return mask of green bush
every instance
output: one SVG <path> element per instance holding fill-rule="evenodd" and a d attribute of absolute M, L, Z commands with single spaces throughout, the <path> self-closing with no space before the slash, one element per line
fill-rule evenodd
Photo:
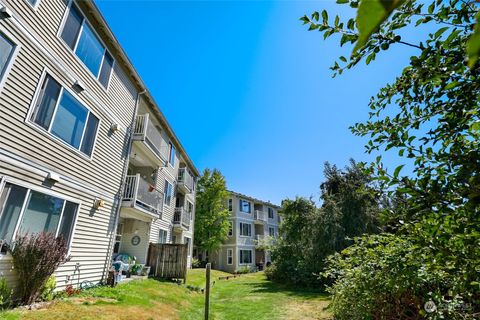
<path fill-rule="evenodd" d="M 5 278 L 1 276 L 0 281 L 0 308 L 3 309 L 10 307 L 12 303 L 12 298 L 13 290 L 10 289 Z"/>
<path fill-rule="evenodd" d="M 247 266 L 244 266 L 236 270 L 236 273 L 239 274 L 246 274 L 251 272 L 251 267 Z"/>
<path fill-rule="evenodd" d="M 327 290 L 332 294 L 332 302 L 330 306 L 337 320 L 392 319 L 474 319 L 468 316 L 475 312 L 475 297 L 458 286 L 462 281 L 462 274 L 448 266 L 433 262 L 431 258 L 433 253 L 431 248 L 416 245 L 410 238 L 389 234 L 366 236 L 356 240 L 355 244 L 329 258 L 327 271 L 322 274 L 337 281 Z M 429 313 L 425 310 L 424 305 L 429 301 L 434 302 L 436 311 Z"/>
<path fill-rule="evenodd" d="M 43 287 L 39 296 L 42 301 L 50 301 L 54 299 L 55 295 L 54 291 L 56 287 L 56 277 L 53 275 L 51 275 Z"/>
<path fill-rule="evenodd" d="M 200 268 L 201 264 L 200 260 L 199 260 L 195 258 L 193 258 L 191 264 L 192 264 L 192 268 Z"/>

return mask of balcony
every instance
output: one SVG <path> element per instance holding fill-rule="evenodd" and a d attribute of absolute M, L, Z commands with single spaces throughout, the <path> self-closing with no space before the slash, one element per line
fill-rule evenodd
<path fill-rule="evenodd" d="M 173 223 L 174 228 L 176 228 L 182 230 L 188 230 L 190 226 L 192 217 L 192 213 L 185 210 L 184 207 L 176 207 L 175 210 L 174 214 Z"/>
<path fill-rule="evenodd" d="M 124 217 L 133 218 L 137 218 L 141 217 L 149 219 L 154 218 L 161 218 L 161 215 L 163 207 L 163 193 L 157 190 L 150 184 L 140 176 L 140 173 L 135 175 L 129 175 L 126 177 L 125 186 L 123 194 L 122 205 L 125 209 L 122 209 Z"/>
<path fill-rule="evenodd" d="M 265 239 L 265 235 L 260 234 L 256 234 L 255 236 L 255 240 L 259 241 L 263 241 Z"/>
<path fill-rule="evenodd" d="M 191 193 L 193 190 L 194 183 L 194 179 L 193 177 L 186 168 L 180 168 L 178 174 L 177 185 L 180 190 L 185 193 Z"/>
<path fill-rule="evenodd" d="M 141 158 L 137 161 L 141 162 L 141 165 L 145 165 L 145 160 L 152 162 L 156 165 L 163 165 L 167 162 L 168 152 L 168 147 L 163 138 L 159 130 L 150 119 L 149 113 L 136 116 L 135 124 L 133 130 L 132 137 L 133 143 L 132 153 L 134 153 L 136 158 Z"/>
<path fill-rule="evenodd" d="M 261 224 L 263 224 L 267 222 L 267 216 L 266 212 L 261 211 L 259 210 L 255 210 L 254 213 L 254 223 Z"/>

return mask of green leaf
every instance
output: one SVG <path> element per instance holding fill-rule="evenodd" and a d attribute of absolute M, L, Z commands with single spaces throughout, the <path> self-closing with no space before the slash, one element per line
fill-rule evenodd
<path fill-rule="evenodd" d="M 474 131 L 479 131 L 480 133 L 480 121 L 476 121 L 478 122 L 474 122 L 471 126 L 471 129 Z"/>
<path fill-rule="evenodd" d="M 441 28 L 437 31 L 435 33 L 435 38 L 439 38 L 445 31 L 449 29 L 449 27 L 444 27 L 442 28 Z"/>
<path fill-rule="evenodd" d="M 395 179 L 398 178 L 400 172 L 404 166 L 405 165 L 401 165 L 399 166 L 394 170 L 394 174 L 393 175 Z"/>
<path fill-rule="evenodd" d="M 477 22 L 475 26 L 474 31 L 467 42 L 466 49 L 468 55 L 469 61 L 469 67 L 472 69 L 480 55 L 480 12 L 476 14 L 476 18 Z"/>
<path fill-rule="evenodd" d="M 448 83 L 445 87 L 444 89 L 446 90 L 451 89 L 457 86 L 458 84 L 459 86 L 459 82 L 455 81 Z"/>
<path fill-rule="evenodd" d="M 323 23 L 326 24 L 328 23 L 328 14 L 326 10 L 323 10 L 322 13 Z"/>
<path fill-rule="evenodd" d="M 407 0 L 362 0 L 360 3 L 357 14 L 356 21 L 359 32 L 359 38 L 354 48 L 354 52 L 365 45 L 372 34 L 373 33 L 378 30 L 379 26 L 389 17 L 393 10 L 403 4 Z"/>
<path fill-rule="evenodd" d="M 344 4 L 349 2 L 349 0 L 337 0 L 336 3 L 339 4 Z"/>

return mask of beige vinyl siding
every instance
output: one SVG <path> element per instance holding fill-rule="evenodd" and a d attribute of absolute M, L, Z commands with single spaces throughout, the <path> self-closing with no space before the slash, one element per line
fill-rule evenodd
<path fill-rule="evenodd" d="M 50 188 L 44 188 L 40 187 L 40 191 L 48 192 L 50 191 L 55 192 L 62 196 L 73 198 L 77 202 L 81 204 L 77 213 L 77 219 L 72 239 L 70 250 L 71 260 L 60 267 L 56 272 L 57 282 L 59 289 L 63 288 L 67 283 L 67 276 L 71 276 L 74 272 L 76 264 L 80 263 L 80 281 L 88 280 L 95 283 L 101 281 L 104 277 L 105 264 L 110 262 L 107 258 L 107 254 L 114 226 L 115 208 L 113 203 L 107 201 L 104 207 L 97 210 L 92 207 L 96 196 L 89 195 L 83 190 L 76 189 L 66 186 L 61 181 L 55 184 Z M 15 178 L 39 188 L 44 181 L 45 177 L 6 162 L 2 162 L 0 169 L 0 175 L 10 178 Z M 4 273 L 11 268 L 9 255 L 2 255 L 0 258 L 0 268 Z M 12 273 L 5 273 L 11 277 L 6 277 L 10 284 L 14 284 L 16 279 Z M 76 277 L 74 283 L 76 285 Z"/>

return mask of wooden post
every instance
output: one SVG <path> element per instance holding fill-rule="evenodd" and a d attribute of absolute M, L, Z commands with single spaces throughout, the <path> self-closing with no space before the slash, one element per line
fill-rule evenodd
<path fill-rule="evenodd" d="M 211 263 L 207 263 L 206 266 L 206 277 L 205 296 L 205 320 L 208 320 L 209 318 L 209 310 L 210 290 L 210 279 Z"/>

